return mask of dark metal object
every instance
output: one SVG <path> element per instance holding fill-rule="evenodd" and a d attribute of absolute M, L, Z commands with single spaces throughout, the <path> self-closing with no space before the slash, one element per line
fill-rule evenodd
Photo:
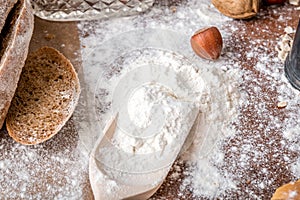
<path fill-rule="evenodd" d="M 300 19 L 298 25 L 296 32 L 293 43 L 292 49 L 289 53 L 285 61 L 285 74 L 292 86 L 298 90 L 300 90 Z"/>

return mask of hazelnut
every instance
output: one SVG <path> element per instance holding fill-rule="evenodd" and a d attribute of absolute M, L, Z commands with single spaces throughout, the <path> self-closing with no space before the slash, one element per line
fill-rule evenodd
<path fill-rule="evenodd" d="M 205 59 L 213 60 L 217 59 L 220 55 L 222 50 L 223 43 L 221 34 L 217 28 L 215 27 L 207 27 L 197 31 L 191 38 L 190 43 L 191 41 L 191 46 L 195 53 L 199 56 Z"/>
<path fill-rule="evenodd" d="M 212 4 L 223 14 L 229 17 L 237 19 L 243 19 L 250 18 L 256 15 L 259 9 L 260 1 L 261 0 L 212 0 Z"/>

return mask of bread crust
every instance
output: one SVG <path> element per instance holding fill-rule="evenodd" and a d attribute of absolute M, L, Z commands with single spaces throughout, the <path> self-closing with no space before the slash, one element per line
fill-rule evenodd
<path fill-rule="evenodd" d="M 20 5 L 19 12 L 17 16 L 13 16 L 15 19 L 15 23 L 10 25 L 13 26 L 8 38 L 6 38 L 6 45 L 2 51 L 2 56 L 0 62 L 0 128 L 2 127 L 10 105 L 13 97 L 16 90 L 18 81 L 23 67 L 27 56 L 30 40 L 32 36 L 34 23 L 34 18 L 32 9 L 29 0 L 19 0 Z M 3 19 L 0 20 L 3 21 Z"/>
<path fill-rule="evenodd" d="M 44 47 L 30 54 L 29 54 L 22 72 L 21 76 L 15 96 L 12 101 L 11 106 L 7 115 L 6 125 L 9 135 L 16 141 L 25 145 L 33 145 L 41 143 L 51 138 L 59 132 L 72 115 L 78 102 L 80 94 L 80 83 L 76 72 L 70 61 L 62 54 L 55 49 L 50 47 Z"/>
<path fill-rule="evenodd" d="M 9 13 L 13 7 L 17 2 L 17 0 L 0 0 L 0 6 L 1 4 L 0 11 L 0 32 L 1 32 L 6 20 Z"/>

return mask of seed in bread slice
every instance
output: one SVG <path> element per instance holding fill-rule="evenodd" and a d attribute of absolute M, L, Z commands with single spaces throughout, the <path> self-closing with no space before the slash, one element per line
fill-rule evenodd
<path fill-rule="evenodd" d="M 71 116 L 79 99 L 80 91 L 79 79 L 72 65 L 68 59 L 64 57 L 61 53 L 54 49 L 49 47 L 44 47 L 29 55 L 24 66 L 17 89 L 7 116 L 6 124 L 9 135 L 16 141 L 22 144 L 29 145 L 37 144 L 46 141 L 55 135 L 63 126 Z"/>

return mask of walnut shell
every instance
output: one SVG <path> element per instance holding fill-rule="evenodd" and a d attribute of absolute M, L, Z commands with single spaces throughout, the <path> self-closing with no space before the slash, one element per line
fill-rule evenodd
<path fill-rule="evenodd" d="M 223 14 L 229 17 L 236 19 L 245 19 L 250 18 L 256 15 L 259 9 L 260 4 L 260 0 L 212 0 L 212 4 Z"/>

